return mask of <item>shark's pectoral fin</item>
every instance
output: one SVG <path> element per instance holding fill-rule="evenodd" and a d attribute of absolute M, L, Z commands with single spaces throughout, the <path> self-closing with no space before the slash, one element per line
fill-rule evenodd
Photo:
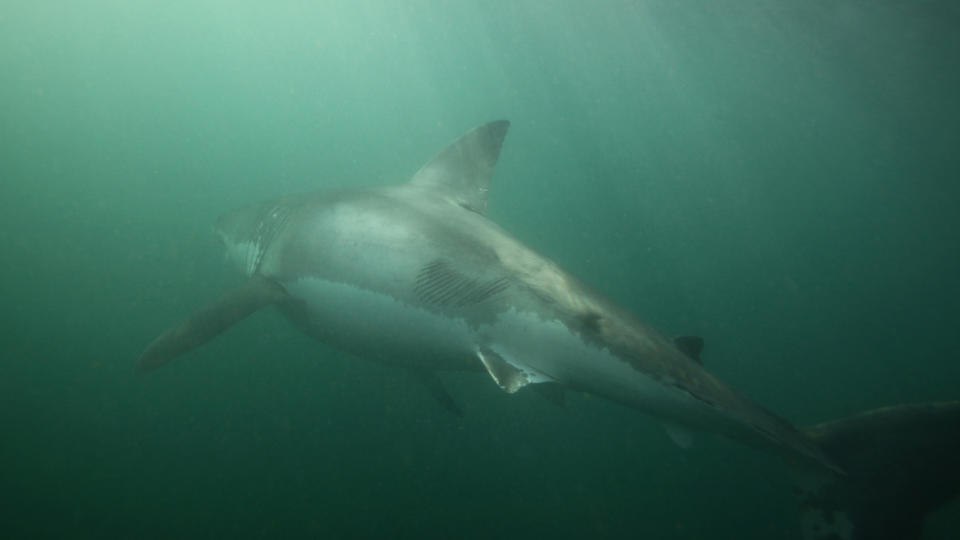
<path fill-rule="evenodd" d="M 137 371 L 145 371 L 152 370 L 205 343 L 231 326 L 261 308 L 286 298 L 286 294 L 282 287 L 273 281 L 256 274 L 241 286 L 228 292 L 215 302 L 203 308 L 173 327 L 167 330 L 150 343 L 137 362 Z"/>
<path fill-rule="evenodd" d="M 463 411 L 446 389 L 435 372 L 424 370 L 414 370 L 413 373 L 417 378 L 429 392 L 432 397 L 446 410 L 457 417 L 463 417 Z"/>
<path fill-rule="evenodd" d="M 512 394 L 529 384 L 548 382 L 554 382 L 549 378 L 536 372 L 511 363 L 489 348 L 478 348 L 477 354 L 487 371 L 496 383 L 505 391 Z"/>

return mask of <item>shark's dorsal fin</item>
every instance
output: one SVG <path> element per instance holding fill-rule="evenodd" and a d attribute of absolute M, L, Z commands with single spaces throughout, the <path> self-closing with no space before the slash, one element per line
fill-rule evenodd
<path fill-rule="evenodd" d="M 482 214 L 486 212 L 488 187 L 505 137 L 510 124 L 508 120 L 500 120 L 481 125 L 466 133 L 426 163 L 412 178 L 409 185 L 429 191 L 445 198 L 451 202 L 472 211 Z"/>
<path fill-rule="evenodd" d="M 675 346 L 689 358 L 702 365 L 702 361 L 700 357 L 704 344 L 703 338 L 696 336 L 678 336 L 672 339 Z"/>

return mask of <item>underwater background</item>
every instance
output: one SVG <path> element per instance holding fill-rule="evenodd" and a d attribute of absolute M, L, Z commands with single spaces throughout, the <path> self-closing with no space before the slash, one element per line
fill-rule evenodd
<path fill-rule="evenodd" d="M 528 391 L 507 396 L 484 374 L 443 375 L 466 416 L 452 418 L 405 372 L 352 358 L 300 334 L 272 310 L 265 310 L 167 368 L 145 375 L 134 374 L 135 359 L 154 336 L 242 279 L 225 262 L 211 227 L 217 215 L 247 203 L 317 188 L 401 183 L 448 143 L 476 124 L 505 117 L 513 122 L 491 187 L 489 217 L 664 333 L 702 335 L 706 367 L 738 389 L 801 426 L 885 405 L 960 398 L 957 338 L 960 315 L 960 11 L 956 2 L 726 0 L 438 1 L 8 0 L 0 3 L 0 477 L 0 535 L 6 538 L 374 537 L 799 538 L 790 471 L 779 458 L 703 433 L 689 451 L 675 447 L 656 420 L 597 398 L 574 393 L 561 408 Z M 954 501 L 930 516 L 925 538 L 957 538 L 960 504 Z"/>

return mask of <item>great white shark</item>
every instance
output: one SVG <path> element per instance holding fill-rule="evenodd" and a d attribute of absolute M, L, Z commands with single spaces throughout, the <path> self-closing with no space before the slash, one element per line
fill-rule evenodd
<path fill-rule="evenodd" d="M 446 391 L 436 373 L 446 370 L 485 371 L 496 385 L 510 394 L 529 386 L 557 401 L 566 390 L 585 391 L 662 418 L 675 441 L 684 446 L 689 440 L 688 429 L 714 432 L 783 455 L 814 479 L 801 490 L 806 538 L 911 538 L 926 512 L 956 494 L 960 478 L 960 404 L 953 402 L 889 408 L 802 430 L 741 394 L 709 372 L 699 359 L 703 341 L 693 335 L 670 339 L 528 247 L 486 217 L 488 189 L 510 122 L 497 120 L 472 129 L 431 159 L 405 184 L 365 189 L 332 189 L 278 199 L 228 213 L 217 220 L 216 231 L 228 253 L 248 277 L 247 281 L 154 339 L 138 360 L 138 370 L 151 370 L 200 345 L 260 308 L 275 305 L 292 323 L 314 338 L 362 358 L 409 368 L 447 409 L 459 414 L 459 405 Z M 900 480 L 897 497 L 874 501 L 871 492 L 890 485 L 891 470 L 911 469 L 909 480 Z M 937 495 L 906 512 L 906 491 L 935 491 Z M 898 517 L 878 525 L 877 512 Z"/>

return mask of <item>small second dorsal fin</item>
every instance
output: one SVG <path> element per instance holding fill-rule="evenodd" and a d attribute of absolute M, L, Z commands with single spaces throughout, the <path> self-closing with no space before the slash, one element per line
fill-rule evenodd
<path fill-rule="evenodd" d="M 703 338 L 696 336 L 676 336 L 673 340 L 674 345 L 689 358 L 702 365 L 702 361 L 700 357 L 704 344 Z"/>
<path fill-rule="evenodd" d="M 487 206 L 487 191 L 505 137 L 510 124 L 508 120 L 500 120 L 481 125 L 466 133 L 426 163 L 412 178 L 410 185 L 427 190 L 447 198 L 453 203 L 480 214 L 485 214 Z"/>

